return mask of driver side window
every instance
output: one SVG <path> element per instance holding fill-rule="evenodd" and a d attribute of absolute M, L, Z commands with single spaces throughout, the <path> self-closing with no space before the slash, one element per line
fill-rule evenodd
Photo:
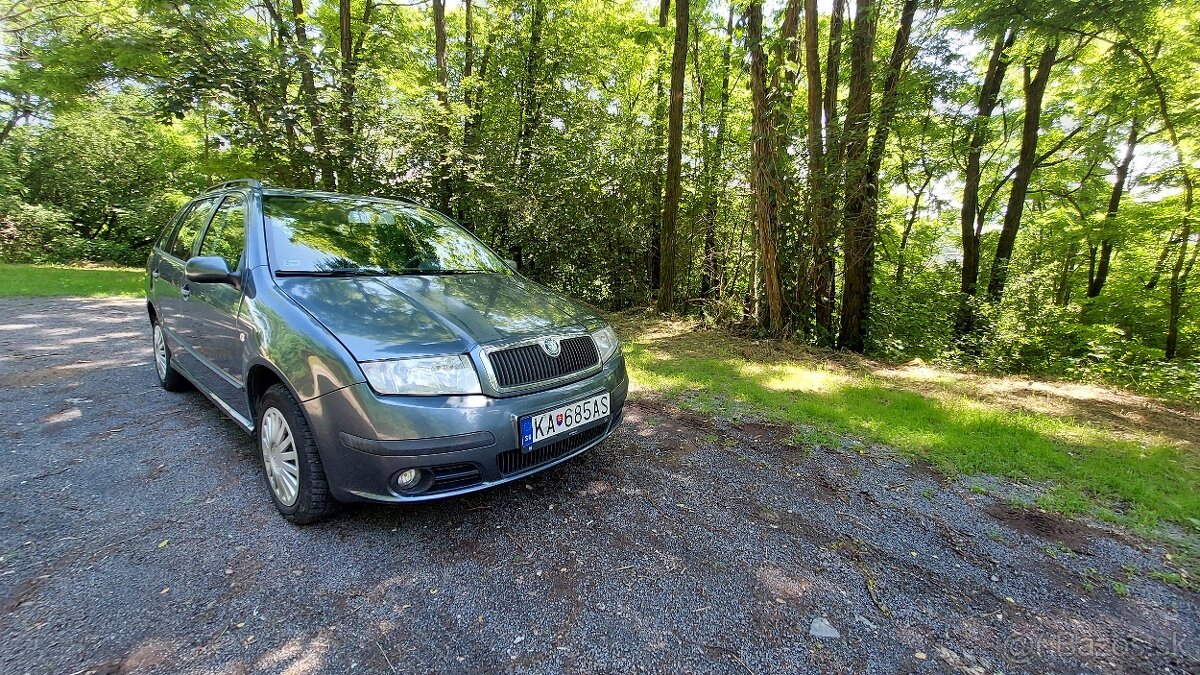
<path fill-rule="evenodd" d="M 237 269 L 243 252 L 245 229 L 245 211 L 243 198 L 239 195 L 229 195 L 225 199 L 207 229 L 199 250 L 200 256 L 219 256 L 225 259 L 230 270 Z"/>

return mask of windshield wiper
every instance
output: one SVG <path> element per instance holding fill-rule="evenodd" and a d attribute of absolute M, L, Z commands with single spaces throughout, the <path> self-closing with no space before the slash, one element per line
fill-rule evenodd
<path fill-rule="evenodd" d="M 346 268 L 334 268 L 326 270 L 278 270 L 275 272 L 276 276 L 296 276 L 329 277 L 372 276 L 385 276 L 389 274 L 387 270 L 364 268 L 344 267 Z"/>
<path fill-rule="evenodd" d="M 475 270 L 465 269 L 450 269 L 448 270 L 402 270 L 394 271 L 393 274 L 404 275 L 450 275 L 473 274 L 483 274 L 494 273 L 494 270 L 473 269 Z"/>

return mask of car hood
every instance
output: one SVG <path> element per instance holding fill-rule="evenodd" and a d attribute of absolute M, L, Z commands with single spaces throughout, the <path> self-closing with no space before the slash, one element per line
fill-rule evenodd
<path fill-rule="evenodd" d="M 478 344 L 548 334 L 564 329 L 576 329 L 595 319 L 593 312 L 519 275 L 472 274 L 466 275 L 367 277 L 291 277 L 278 279 L 279 286 L 341 341 L 357 361 L 449 353 L 465 353 Z"/>

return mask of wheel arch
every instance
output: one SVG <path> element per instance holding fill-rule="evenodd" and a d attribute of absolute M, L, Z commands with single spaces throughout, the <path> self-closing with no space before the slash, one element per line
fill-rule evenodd
<path fill-rule="evenodd" d="M 301 401 L 291 384 L 272 366 L 264 362 L 254 362 L 249 367 L 245 380 L 245 387 L 252 423 L 257 427 L 258 407 L 259 401 L 263 394 L 272 386 L 276 384 L 282 384 L 297 402 Z"/>

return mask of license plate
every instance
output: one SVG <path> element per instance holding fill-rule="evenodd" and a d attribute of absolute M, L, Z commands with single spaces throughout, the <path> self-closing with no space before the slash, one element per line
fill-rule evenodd
<path fill-rule="evenodd" d="M 567 433 L 572 430 L 609 417 L 610 412 L 608 392 L 537 414 L 521 417 L 519 422 L 521 434 L 521 448 L 527 449 L 544 440 Z"/>

